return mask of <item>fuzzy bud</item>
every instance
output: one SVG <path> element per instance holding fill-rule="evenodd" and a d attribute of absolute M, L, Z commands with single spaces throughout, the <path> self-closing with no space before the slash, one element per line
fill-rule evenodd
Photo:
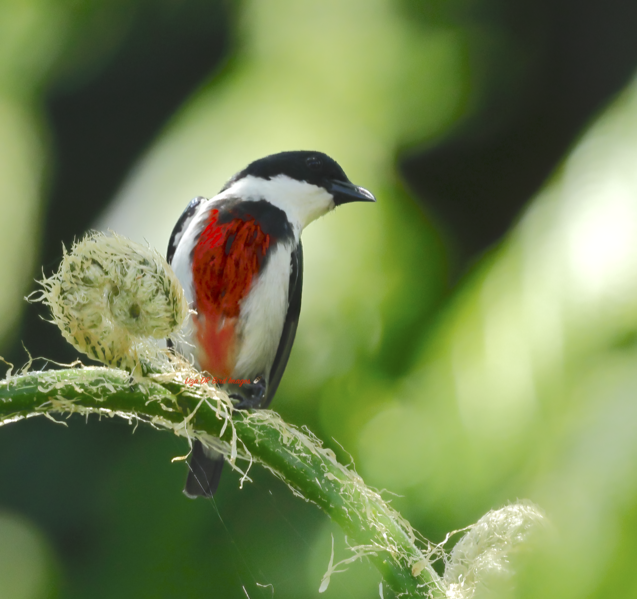
<path fill-rule="evenodd" d="M 500 590 L 511 584 L 514 573 L 511 563 L 514 556 L 529 540 L 530 535 L 544 523 L 545 517 L 537 507 L 530 502 L 522 502 L 489 512 L 473 525 L 452 550 L 449 561 L 445 569 L 444 579 L 447 599 L 469 599 L 496 589 Z"/>
<path fill-rule="evenodd" d="M 152 339 L 162 339 L 180 330 L 188 314 L 188 306 L 181 285 L 165 259 L 156 251 L 117 235 L 108 236 L 102 233 L 92 233 L 74 245 L 69 253 L 65 250 L 62 262 L 57 273 L 40 282 L 43 287 L 42 296 L 36 299 L 45 302 L 51 309 L 53 320 L 67 340 L 80 351 L 92 358 L 108 365 L 133 371 L 142 359 L 153 363 L 162 353 Z"/>

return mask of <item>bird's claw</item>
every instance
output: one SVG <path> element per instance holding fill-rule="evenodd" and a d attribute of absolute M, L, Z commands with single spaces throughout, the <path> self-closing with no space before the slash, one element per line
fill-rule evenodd
<path fill-rule="evenodd" d="M 234 408 L 238 410 L 257 409 L 261 406 L 265 397 L 266 390 L 265 377 L 257 377 L 253 383 L 242 384 L 241 389 L 242 393 L 228 393 L 231 400 L 235 401 Z"/>

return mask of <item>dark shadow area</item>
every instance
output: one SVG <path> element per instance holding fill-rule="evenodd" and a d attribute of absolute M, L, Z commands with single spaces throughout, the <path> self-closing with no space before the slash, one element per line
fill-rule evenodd
<path fill-rule="evenodd" d="M 514 40 L 514 58 L 522 58 L 518 68 L 522 76 L 503 77 L 502 70 L 479 103 L 481 108 L 450 137 L 424 151 L 406 151 L 401 161 L 401 169 L 409 185 L 421 198 L 426 207 L 451 235 L 456 248 L 459 269 L 501 238 L 511 226 L 524 206 L 537 192 L 587 125 L 630 80 L 637 67 L 637 4 L 621 0 L 605 2 L 565 0 L 532 2 L 523 1 L 497 9 L 499 24 Z M 476 64 L 482 52 L 470 49 L 471 72 L 483 73 L 484 65 Z M 506 48 L 497 46 L 489 51 L 502 54 L 493 58 L 493 63 L 507 64 Z M 490 43 L 483 31 L 476 33 L 473 43 L 479 50 Z"/>

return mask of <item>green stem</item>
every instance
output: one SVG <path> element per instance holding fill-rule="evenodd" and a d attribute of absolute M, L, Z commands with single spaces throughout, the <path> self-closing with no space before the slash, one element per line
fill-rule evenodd
<path fill-rule="evenodd" d="M 80 368 L 27 374 L 0 381 L 0 425 L 31 416 L 59 413 L 105 413 L 148 422 L 159 428 L 170 429 L 184 436 L 189 434 L 219 436 L 224 428 L 222 439 L 230 443 L 234 431 L 240 449 L 265 466 L 302 496 L 316 504 L 341 526 L 345 533 L 359 544 L 396 594 L 409 597 L 421 597 L 430 593 L 435 597 L 442 597 L 438 577 L 423 553 L 417 546 L 411 527 L 352 471 L 338 463 L 331 452 L 323 448 L 315 438 L 286 423 L 274 412 L 262 410 L 253 412 L 234 411 L 230 425 L 212 409 L 211 394 L 200 387 L 190 387 L 177 382 L 164 382 L 147 378 L 134 383 L 126 372 L 105 368 Z"/>

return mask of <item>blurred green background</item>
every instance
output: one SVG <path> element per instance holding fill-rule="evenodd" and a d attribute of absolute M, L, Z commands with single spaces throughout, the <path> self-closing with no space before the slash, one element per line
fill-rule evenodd
<path fill-rule="evenodd" d="M 513 597 L 637 597 L 637 541 L 637 82 L 637 5 L 629 0 L 426 0 L 205 0 L 1 0 L 0 19 L 0 355 L 19 366 L 31 355 L 67 362 L 77 357 L 37 307 L 23 301 L 43 267 L 46 274 L 57 268 L 63 247 L 89 228 L 111 229 L 164 250 L 173 225 L 191 196 L 215 194 L 229 176 L 257 157 L 287 149 L 321 149 L 339 161 L 353 181 L 372 190 L 379 199 L 375 206 L 345 206 L 305 231 L 305 285 L 300 329 L 274 408 L 290 421 L 310 428 L 389 499 L 432 542 L 512 500 L 529 497 L 545 510 L 556 534 L 552 543 L 527 562 Z M 184 597 L 272 598 L 317 597 L 334 533 L 337 559 L 347 556 L 345 540 L 324 515 L 256 467 L 243 491 L 229 469 L 215 501 L 189 501 L 181 493 L 186 467 L 170 460 L 187 452 L 183 439 L 109 420 L 70 418 L 64 426 L 37 418 L 0 429 L 0 599 Z M 378 596 L 379 574 L 364 562 L 333 578 L 326 596 L 343 599 Z"/>

